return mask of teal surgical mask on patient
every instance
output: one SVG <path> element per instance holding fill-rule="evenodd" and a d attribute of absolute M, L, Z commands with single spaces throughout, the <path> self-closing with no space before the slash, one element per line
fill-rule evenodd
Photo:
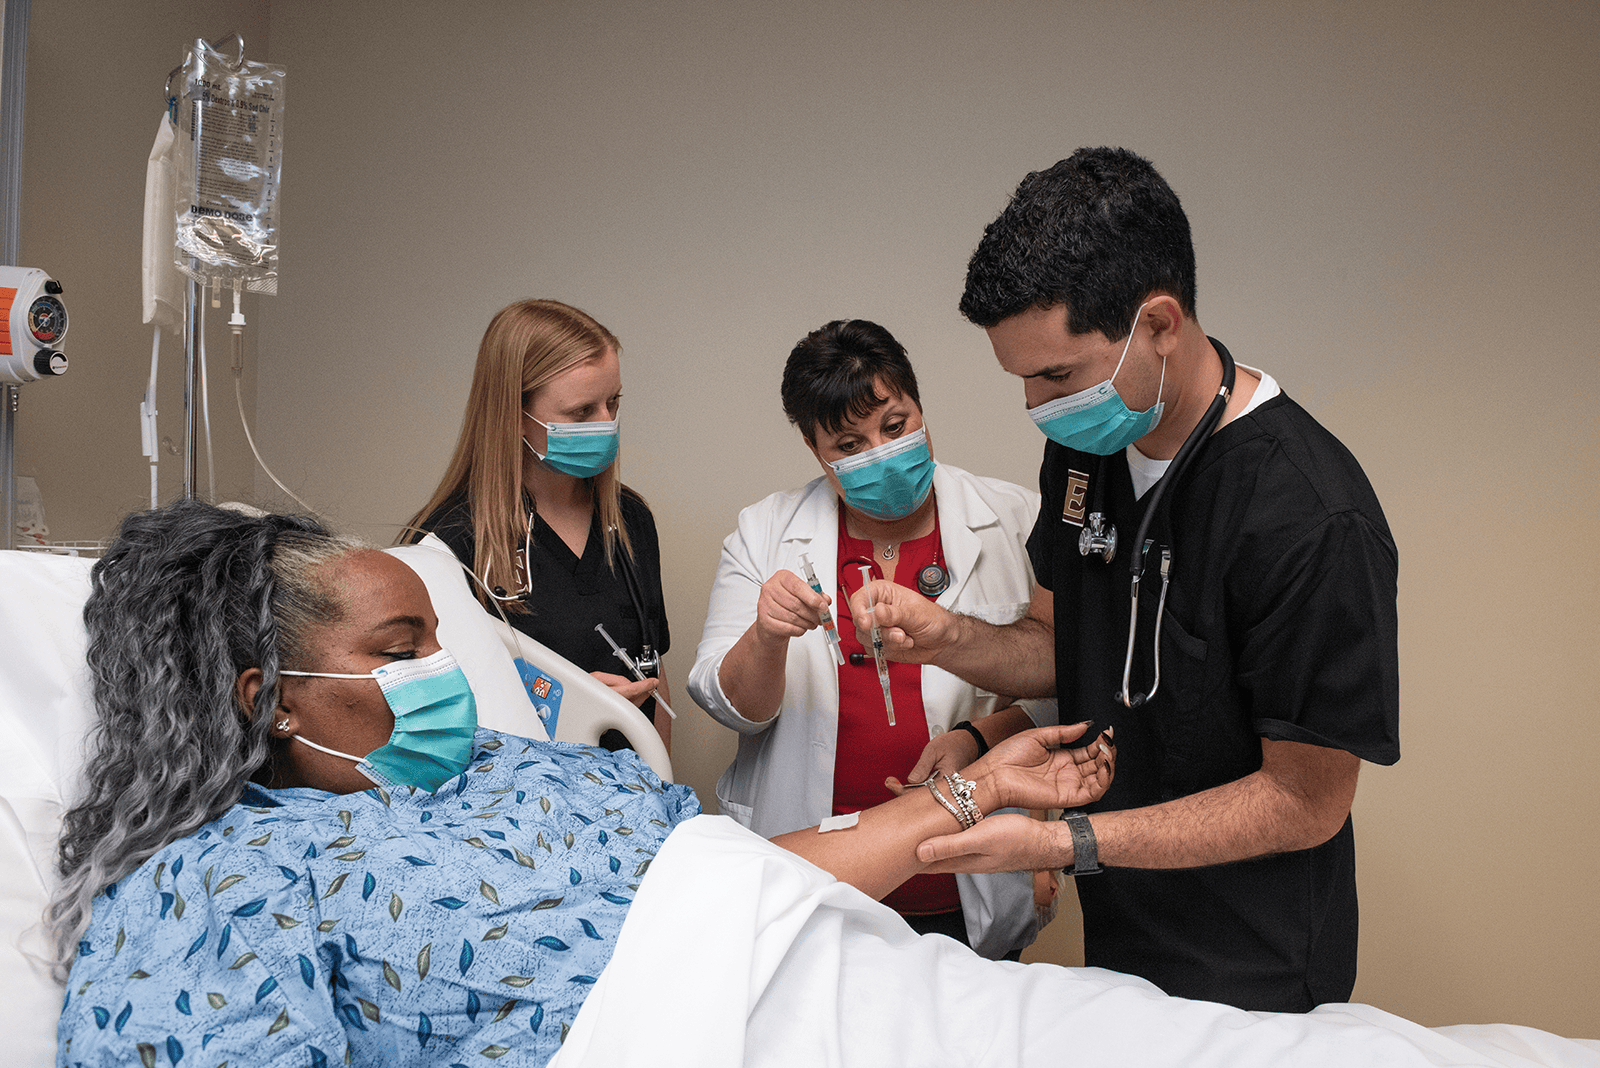
<path fill-rule="evenodd" d="M 355 762 L 359 771 L 378 785 L 390 787 L 411 786 L 431 793 L 464 771 L 470 761 L 477 722 L 475 700 L 466 676 L 452 655 L 443 648 L 428 657 L 383 664 L 366 675 L 284 670 L 279 674 L 342 679 L 371 679 L 377 681 L 395 719 L 389 742 L 361 758 L 329 748 L 296 734 L 292 737 L 311 748 Z"/>

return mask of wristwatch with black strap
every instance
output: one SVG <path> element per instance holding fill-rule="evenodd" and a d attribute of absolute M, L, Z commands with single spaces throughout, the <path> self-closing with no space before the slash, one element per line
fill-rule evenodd
<path fill-rule="evenodd" d="M 1074 854 L 1072 867 L 1062 869 L 1066 875 L 1076 876 L 1094 874 L 1103 871 L 1098 859 L 1097 844 L 1088 813 L 1077 809 L 1064 811 L 1061 818 L 1066 823 L 1072 839 Z"/>

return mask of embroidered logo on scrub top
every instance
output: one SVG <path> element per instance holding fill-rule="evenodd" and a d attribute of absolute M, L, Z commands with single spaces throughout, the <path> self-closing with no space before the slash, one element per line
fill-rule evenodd
<path fill-rule="evenodd" d="M 1069 468 L 1062 517 L 1062 522 L 1080 527 L 1084 525 L 1086 507 L 1085 503 L 1089 484 L 1089 476 L 1085 473 Z"/>

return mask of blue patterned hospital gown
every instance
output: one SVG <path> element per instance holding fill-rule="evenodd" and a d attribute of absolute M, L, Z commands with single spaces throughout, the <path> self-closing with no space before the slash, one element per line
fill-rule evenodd
<path fill-rule="evenodd" d="M 341 1065 L 543 1065 L 553 1054 L 611 954 L 638 883 L 672 827 L 700 810 L 689 788 L 664 784 L 633 754 L 537 742 L 480 729 L 469 770 L 431 795 L 410 789 L 337 795 L 310 789 L 271 791 L 252 786 L 227 814 L 164 848 L 94 902 L 92 921 L 72 970 L 58 1034 L 60 1065 L 306 1066 Z"/>

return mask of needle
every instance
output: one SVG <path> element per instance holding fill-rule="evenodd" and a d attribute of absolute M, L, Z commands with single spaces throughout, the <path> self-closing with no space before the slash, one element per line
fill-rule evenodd
<path fill-rule="evenodd" d="M 834 618 L 827 605 L 822 606 L 820 621 L 833 656 L 838 666 L 843 666 L 845 662 L 840 643 L 841 641 Z M 805 579 L 816 593 L 825 596 L 807 554 L 801 553 L 800 558 Z"/>
<path fill-rule="evenodd" d="M 870 592 L 869 586 L 872 579 L 870 567 L 864 565 L 859 568 L 863 578 L 863 589 L 867 591 L 867 610 L 871 620 L 870 631 L 874 658 L 883 693 L 888 719 L 888 723 L 891 727 L 895 725 L 895 719 L 890 686 L 888 667 L 883 654 L 881 633 L 875 618 L 874 606 Z"/>
<path fill-rule="evenodd" d="M 645 681 L 648 677 L 639 668 L 636 663 L 626 651 L 614 641 L 602 624 L 596 624 L 594 629 L 611 645 L 615 656 L 621 660 L 638 681 Z M 656 692 L 655 699 L 657 704 L 666 711 L 670 719 L 677 719 L 676 715 L 664 699 Z"/>

